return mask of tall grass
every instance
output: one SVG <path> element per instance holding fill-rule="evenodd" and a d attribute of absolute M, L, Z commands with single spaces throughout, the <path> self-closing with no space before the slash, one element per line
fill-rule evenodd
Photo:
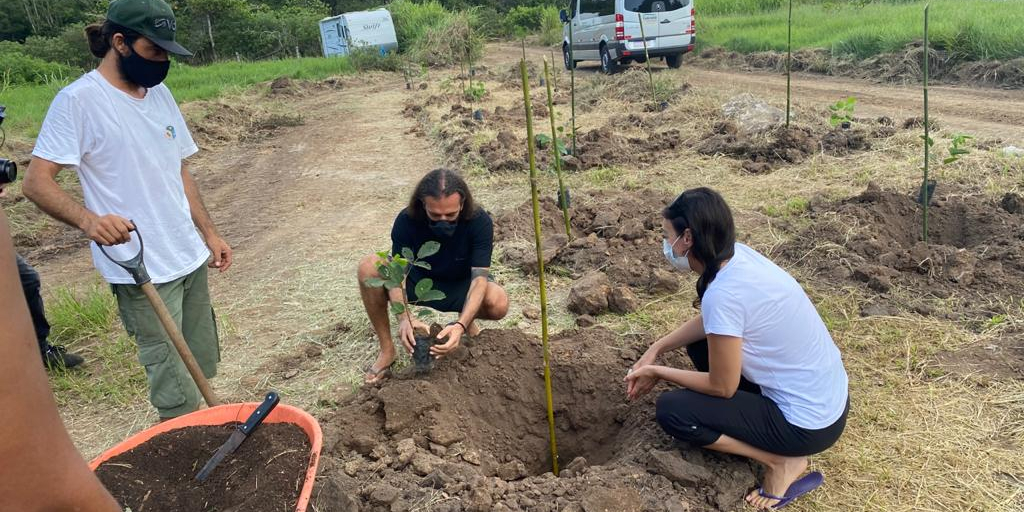
<path fill-rule="evenodd" d="M 793 15 L 793 48 L 827 48 L 839 53 L 865 58 L 881 53 L 899 51 L 907 44 L 920 39 L 920 14 L 925 1 L 876 1 L 861 7 L 852 7 L 839 2 L 832 3 L 809 0 L 795 0 Z M 931 30 L 933 46 L 948 51 L 956 60 L 1010 59 L 1024 56 L 1024 40 L 1014 28 L 1024 26 L 1024 2 L 997 0 L 931 0 L 932 16 Z M 697 4 L 700 44 L 722 46 L 739 52 L 749 52 L 771 50 L 786 51 L 786 10 L 781 8 L 782 0 L 717 0 Z"/>
<path fill-rule="evenodd" d="M 73 288 L 63 287 L 56 289 L 45 303 L 47 316 L 51 326 L 50 341 L 54 344 L 66 345 L 72 347 L 86 341 L 104 337 L 110 333 L 117 314 L 116 301 L 108 286 L 97 283 L 87 288 L 82 292 L 76 292 Z"/>
<path fill-rule="evenodd" d="M 196 67 L 183 64 L 174 64 L 166 82 L 178 102 L 185 102 L 215 98 L 230 90 L 235 90 L 280 77 L 287 77 L 295 79 L 319 79 L 352 72 L 354 68 L 346 57 L 323 57 L 249 62 L 223 62 L 207 66 Z M 73 79 L 54 79 L 45 84 L 4 87 L 0 88 L 0 103 L 8 106 L 7 117 L 4 127 L 9 135 L 17 138 L 32 139 L 38 135 L 39 128 L 51 101 L 58 91 Z"/>
<path fill-rule="evenodd" d="M 466 61 L 475 62 L 482 56 L 483 44 L 476 10 L 450 11 L 435 0 L 416 2 L 409 0 L 396 0 L 387 5 L 394 21 L 400 51 L 406 53 L 410 58 L 429 65 L 450 65 Z"/>

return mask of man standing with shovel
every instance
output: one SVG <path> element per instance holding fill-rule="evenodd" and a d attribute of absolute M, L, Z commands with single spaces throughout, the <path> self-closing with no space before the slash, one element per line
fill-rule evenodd
<path fill-rule="evenodd" d="M 150 386 L 150 400 L 164 421 L 199 409 L 202 397 L 143 290 L 131 275 L 102 254 L 99 245 L 112 246 L 105 250 L 117 260 L 128 260 L 141 249 L 130 232 L 137 227 L 145 234 L 145 262 L 150 278 L 206 378 L 214 377 L 220 355 L 216 324 L 208 290 L 206 263 L 213 256 L 209 266 L 225 272 L 232 263 L 232 250 L 218 233 L 205 207 L 185 159 L 199 151 L 169 90 L 162 83 L 170 67 L 169 54 L 192 55 L 175 41 L 175 17 L 164 0 L 115 0 L 110 3 L 105 22 L 85 28 L 92 54 L 102 59 L 98 67 L 60 91 L 52 103 L 38 137 L 23 187 L 24 194 L 44 211 L 63 222 L 82 230 L 92 241 L 93 262 L 117 297 L 120 315 L 127 331 L 135 337 Z M 55 178 L 64 166 L 74 168 L 82 183 L 84 207 L 60 188 Z"/>

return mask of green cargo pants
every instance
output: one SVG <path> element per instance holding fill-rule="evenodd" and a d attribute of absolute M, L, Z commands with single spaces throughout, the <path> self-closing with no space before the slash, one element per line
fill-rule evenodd
<path fill-rule="evenodd" d="M 138 348 L 138 357 L 145 370 L 149 384 L 151 403 L 158 411 L 161 418 L 177 417 L 197 410 L 203 402 L 203 398 L 141 288 L 135 285 L 117 284 L 111 286 L 117 299 L 121 319 L 127 332 L 135 338 Z M 216 321 L 210 298 L 207 277 L 207 267 L 204 265 L 190 274 L 171 282 L 156 285 L 157 293 L 162 297 L 205 376 L 212 379 L 216 374 L 220 353 Z"/>

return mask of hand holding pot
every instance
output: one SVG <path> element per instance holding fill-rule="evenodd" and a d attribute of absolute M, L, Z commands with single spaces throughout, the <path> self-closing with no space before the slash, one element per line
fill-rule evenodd
<path fill-rule="evenodd" d="M 429 332 L 429 327 L 421 321 L 414 318 L 410 319 L 409 315 L 402 315 L 402 319 L 399 326 L 399 335 L 402 342 L 408 352 L 412 355 L 416 343 L 415 336 L 417 331 L 424 332 Z"/>
<path fill-rule="evenodd" d="M 465 331 L 461 323 L 456 322 L 448 326 L 437 335 L 437 339 L 440 340 L 447 338 L 447 342 L 439 345 L 435 345 L 431 347 L 431 353 L 436 358 L 440 358 L 450 353 L 459 347 L 461 338 Z"/>

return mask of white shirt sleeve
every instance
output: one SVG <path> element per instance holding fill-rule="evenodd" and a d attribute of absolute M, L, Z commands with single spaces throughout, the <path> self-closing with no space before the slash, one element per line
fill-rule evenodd
<path fill-rule="evenodd" d="M 86 131 L 80 106 L 72 95 L 62 90 L 54 98 L 44 119 L 32 153 L 35 156 L 61 165 L 78 166 L 87 147 L 86 138 Z"/>
<path fill-rule="evenodd" d="M 727 336 L 742 337 L 744 332 L 745 314 L 742 302 L 736 297 L 722 289 L 707 290 L 702 301 L 701 308 L 704 330 L 707 335 L 713 334 Z"/>

